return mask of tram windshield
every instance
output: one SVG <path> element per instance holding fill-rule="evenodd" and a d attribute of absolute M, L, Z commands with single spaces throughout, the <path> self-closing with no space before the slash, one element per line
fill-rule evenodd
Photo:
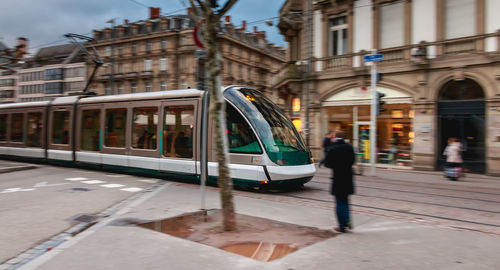
<path fill-rule="evenodd" d="M 258 136 L 261 140 L 268 155 L 272 161 L 279 165 L 302 165 L 311 163 L 311 157 L 302 138 L 288 117 L 283 113 L 281 109 L 260 92 L 253 89 L 233 87 L 225 91 L 224 96 L 236 107 L 244 114 L 254 128 Z"/>

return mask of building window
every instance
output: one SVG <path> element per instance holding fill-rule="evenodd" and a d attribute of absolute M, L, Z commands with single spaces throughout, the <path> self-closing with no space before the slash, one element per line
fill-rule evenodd
<path fill-rule="evenodd" d="M 119 46 L 118 49 L 118 55 L 121 56 L 123 55 L 123 46 Z"/>
<path fill-rule="evenodd" d="M 165 81 L 161 81 L 160 84 L 160 90 L 162 91 L 166 91 L 167 89 L 167 85 Z"/>
<path fill-rule="evenodd" d="M 58 82 L 54 83 L 46 83 L 45 86 L 45 94 L 59 94 L 63 93 L 63 83 L 61 82 Z"/>
<path fill-rule="evenodd" d="M 122 94 L 123 92 L 123 84 L 118 84 L 117 91 L 118 91 L 117 94 Z"/>
<path fill-rule="evenodd" d="M 45 71 L 45 80 L 62 80 L 63 78 L 63 70 L 59 68 L 60 69 L 49 69 Z"/>
<path fill-rule="evenodd" d="M 332 56 L 346 54 L 347 52 L 347 27 L 348 29 L 347 20 L 347 16 L 339 16 L 337 17 L 330 18 L 329 23 L 330 30 L 329 35 L 329 55 Z"/>
<path fill-rule="evenodd" d="M 168 65 L 168 61 L 167 58 L 161 58 L 160 61 L 160 71 L 166 71 L 168 68 L 167 63 Z"/>
<path fill-rule="evenodd" d="M 134 81 L 132 84 L 131 82 L 131 91 L 129 92 L 133 93 L 136 93 L 137 89 L 137 85 Z"/>
<path fill-rule="evenodd" d="M 105 94 L 108 95 L 112 95 L 111 88 L 111 86 L 108 82 L 105 86 Z"/>
<path fill-rule="evenodd" d="M 152 60 L 144 60 L 144 71 L 151 71 L 152 69 Z"/>
<path fill-rule="evenodd" d="M 111 57 L 111 47 L 110 46 L 106 46 L 105 49 L 105 56 L 109 57 L 110 55 Z"/>
<path fill-rule="evenodd" d="M 476 0 L 446 0 L 445 13 L 445 38 L 448 39 L 474 35 L 476 32 Z"/>
<path fill-rule="evenodd" d="M 167 48 L 167 40 L 161 40 L 161 48 L 164 52 Z"/>
<path fill-rule="evenodd" d="M 146 44 L 146 52 L 149 53 L 151 52 L 152 46 L 151 41 L 147 41 Z"/>
<path fill-rule="evenodd" d="M 135 43 L 133 43 L 131 48 L 133 56 L 134 55 L 137 53 L 137 44 Z"/>
<path fill-rule="evenodd" d="M 151 92 L 152 88 L 151 90 L 152 86 L 151 88 L 151 82 L 149 81 L 148 80 L 145 84 L 145 91 L 147 92 Z"/>
<path fill-rule="evenodd" d="M 380 48 L 387 48 L 400 46 L 404 45 L 404 1 L 398 1 L 386 4 L 380 5 Z"/>

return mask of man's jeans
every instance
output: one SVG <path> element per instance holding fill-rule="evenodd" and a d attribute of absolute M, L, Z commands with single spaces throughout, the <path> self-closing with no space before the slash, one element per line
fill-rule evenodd
<path fill-rule="evenodd" d="M 336 197 L 336 213 L 339 226 L 339 227 L 341 231 L 345 231 L 345 228 L 350 221 L 349 205 L 348 198 L 349 197 Z"/>

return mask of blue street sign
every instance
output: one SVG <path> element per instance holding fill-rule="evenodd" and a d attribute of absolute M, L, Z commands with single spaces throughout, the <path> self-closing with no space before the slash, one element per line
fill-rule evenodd
<path fill-rule="evenodd" d="M 373 62 L 382 61 L 383 59 L 383 54 L 379 53 L 380 54 L 373 54 L 365 55 L 364 57 L 364 61 L 367 62 Z"/>

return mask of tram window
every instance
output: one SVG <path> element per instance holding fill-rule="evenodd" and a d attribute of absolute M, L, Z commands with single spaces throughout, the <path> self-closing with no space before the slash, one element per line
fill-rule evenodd
<path fill-rule="evenodd" d="M 230 153 L 262 153 L 262 150 L 253 131 L 249 125 L 238 111 L 231 105 L 227 103 L 226 107 L 227 127 L 227 133 Z"/>
<path fill-rule="evenodd" d="M 52 137 L 52 143 L 55 144 L 68 144 L 69 142 L 69 112 L 67 111 L 55 111 L 53 114 Z"/>
<path fill-rule="evenodd" d="M 42 113 L 40 112 L 30 112 L 32 113 L 28 113 L 27 120 L 28 121 L 27 126 L 27 146 L 36 147 L 41 147 L 42 124 Z"/>
<path fill-rule="evenodd" d="M 99 151 L 99 141 L 100 119 L 100 109 L 94 109 L 92 110 L 84 110 L 82 113 L 82 119 L 81 124 L 82 122 L 81 131 L 82 129 L 81 136 L 81 146 L 80 146 L 82 150 L 93 151 Z"/>
<path fill-rule="evenodd" d="M 194 106 L 190 105 L 186 105 L 184 106 L 170 106 L 165 108 L 164 115 L 163 138 L 164 143 L 163 146 L 163 152 L 164 156 L 170 157 L 193 158 L 193 137 L 194 115 Z"/>
<path fill-rule="evenodd" d="M 118 109 L 106 109 L 106 117 L 105 140 L 105 145 L 109 147 L 114 147 L 125 148 L 126 122 L 126 118 L 127 108 L 120 108 Z"/>
<path fill-rule="evenodd" d="M 23 142 L 24 132 L 23 126 L 24 120 L 24 114 L 22 113 L 17 113 L 12 115 L 11 128 L 11 141 L 16 142 Z"/>
<path fill-rule="evenodd" d="M 1 114 L 0 117 L 0 141 L 5 141 L 7 138 L 6 133 L 7 135 L 7 114 Z"/>
<path fill-rule="evenodd" d="M 158 110 L 158 107 L 146 107 L 144 108 L 134 108 L 133 113 L 133 124 L 132 129 L 133 133 L 132 142 L 132 147 L 140 149 L 156 149 L 157 141 Z"/>

